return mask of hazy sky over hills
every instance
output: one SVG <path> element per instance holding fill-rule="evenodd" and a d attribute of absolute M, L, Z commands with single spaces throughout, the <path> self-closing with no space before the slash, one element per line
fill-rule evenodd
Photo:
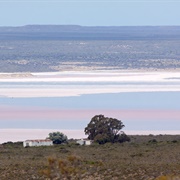
<path fill-rule="evenodd" d="M 88 26 L 119 26 L 152 25 L 180 25 L 179 16 L 180 18 L 180 13 L 179 9 L 180 5 L 180 0 L 0 0 L 0 26 L 20 26 L 30 24 L 74 24 Z"/>

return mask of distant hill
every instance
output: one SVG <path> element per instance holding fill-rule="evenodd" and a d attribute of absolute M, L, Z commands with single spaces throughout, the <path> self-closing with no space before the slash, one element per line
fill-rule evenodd
<path fill-rule="evenodd" d="M 99 69 L 108 70 L 121 69 L 142 69 L 151 70 L 168 69 L 175 70 L 180 69 L 180 26 L 141 26 L 103 27 L 89 27 L 74 25 L 26 25 L 28 26 L 16 27 L 0 27 L 0 72 L 35 72 L 50 71 L 73 70 L 90 70 Z"/>
<path fill-rule="evenodd" d="M 68 25 L 26 25 L 28 26 L 12 27 L 0 27 L 0 40 L 15 39 L 13 40 L 23 39 L 27 40 L 28 39 L 48 39 L 69 40 L 119 40 L 146 39 L 144 40 L 151 39 L 180 39 L 180 26 L 106 26 L 88 26 Z"/>

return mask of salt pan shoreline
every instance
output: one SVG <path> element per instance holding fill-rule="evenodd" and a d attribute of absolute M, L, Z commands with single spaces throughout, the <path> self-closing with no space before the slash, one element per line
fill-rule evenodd
<path fill-rule="evenodd" d="M 128 81 L 126 82 L 133 81 L 137 82 L 141 81 L 143 82 L 146 81 L 151 81 L 149 82 L 155 81 L 159 81 L 161 82 L 169 80 L 174 81 L 180 81 L 180 72 L 153 72 L 155 71 L 149 72 L 132 72 L 126 71 L 128 72 L 122 71 L 75 71 L 55 72 L 33 73 L 25 75 L 26 74 L 0 73 L 0 82 L 50 82 L 48 81 L 57 82 L 70 82 L 77 81 L 75 82 L 88 81 L 101 81 L 105 82 L 110 81 Z"/>
<path fill-rule="evenodd" d="M 11 141 L 13 142 L 22 141 L 29 139 L 44 139 L 49 136 L 47 135 L 51 132 L 55 132 L 58 131 L 62 132 L 67 135 L 70 140 L 70 138 L 79 139 L 85 137 L 84 130 L 75 130 L 51 129 L 0 129 L 0 137 L 3 137 L 0 139 L 0 143 Z M 163 135 L 179 135 L 180 133 L 180 131 L 170 131 L 172 130 L 166 131 L 137 131 L 125 130 L 126 134 L 131 135 L 147 135 L 151 134 L 156 135 L 162 134 Z"/>

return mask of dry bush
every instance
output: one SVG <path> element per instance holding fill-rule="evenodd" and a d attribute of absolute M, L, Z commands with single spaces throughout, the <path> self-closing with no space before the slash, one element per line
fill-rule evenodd
<path fill-rule="evenodd" d="M 180 180 L 180 175 L 169 175 L 165 176 L 160 176 L 154 180 Z"/>
<path fill-rule="evenodd" d="M 60 160 L 53 158 L 48 158 L 48 165 L 46 169 L 40 171 L 41 175 L 42 175 L 50 180 L 58 179 L 71 180 L 82 179 L 86 179 L 86 180 L 90 178 L 97 179 L 98 175 L 98 169 L 99 171 L 103 164 L 102 162 L 94 161 L 88 161 L 76 156 L 71 155 L 64 159 L 60 159 Z"/>
<path fill-rule="evenodd" d="M 162 175 L 180 175 L 180 158 L 179 154 L 180 144 L 180 136 L 133 136 L 137 139 L 132 138 L 132 142 L 121 143 L 115 144 L 107 143 L 103 145 L 95 144 L 88 146 L 78 146 L 74 144 L 60 145 L 49 147 L 35 147 L 25 148 L 21 145 L 9 143 L 3 145 L 3 148 L 0 148 L 0 180 L 16 180 L 49 179 L 57 178 L 62 175 L 60 169 L 62 169 L 63 177 L 67 179 L 66 175 L 81 177 L 79 179 L 87 179 L 116 180 L 154 180 L 158 177 L 164 178 Z M 158 141 L 155 143 L 148 142 L 154 139 Z M 43 170 L 42 175 L 38 172 Z M 178 179 L 178 176 L 170 177 L 171 177 Z M 103 162 L 103 165 L 100 165 L 99 162 Z M 48 161 L 46 160 L 50 157 Z"/>

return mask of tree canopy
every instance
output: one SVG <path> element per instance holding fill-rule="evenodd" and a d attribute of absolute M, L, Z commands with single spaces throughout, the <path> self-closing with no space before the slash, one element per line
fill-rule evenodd
<path fill-rule="evenodd" d="M 49 135 L 48 139 L 52 140 L 53 142 L 53 144 L 59 144 L 67 142 L 68 139 L 67 136 L 60 132 L 51 132 L 53 133 L 49 133 Z"/>
<path fill-rule="evenodd" d="M 130 140 L 124 132 L 120 130 L 124 127 L 124 126 L 121 120 L 120 120 L 113 118 L 106 117 L 103 115 L 97 115 L 93 117 L 90 122 L 84 130 L 86 135 L 88 135 L 88 139 L 93 140 L 101 144 L 103 144 L 107 142 L 113 142 L 111 143 L 118 142 L 128 141 Z"/>

